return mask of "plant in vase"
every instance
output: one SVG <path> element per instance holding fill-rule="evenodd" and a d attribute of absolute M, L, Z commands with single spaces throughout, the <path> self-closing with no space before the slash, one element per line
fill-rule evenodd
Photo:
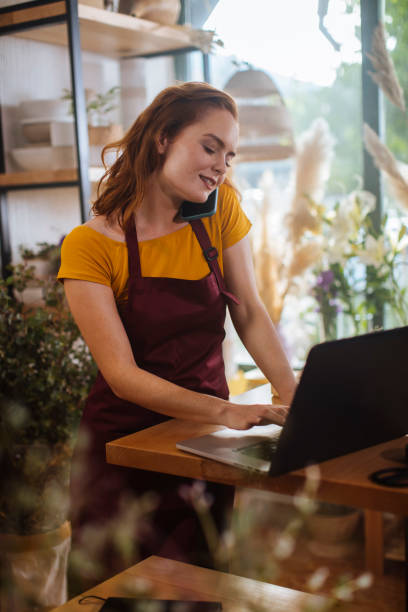
<path fill-rule="evenodd" d="M 66 566 L 70 543 L 70 527 L 67 520 L 68 508 L 68 487 L 71 452 L 84 401 L 96 372 L 94 363 L 65 304 L 62 286 L 51 280 L 43 281 L 34 278 L 34 269 L 21 264 L 12 268 L 9 278 L 0 280 L 0 437 L 0 465 L 2 476 L 0 488 L 0 553 L 2 588 L 2 602 L 8 609 L 31 610 L 63 604 L 67 595 Z M 43 306 L 26 305 L 20 297 L 34 283 L 43 290 Z"/>
<path fill-rule="evenodd" d="M 323 328 L 322 339 L 333 339 L 344 334 L 359 334 L 372 330 L 375 314 L 386 309 L 396 323 L 404 325 L 408 324 L 408 305 L 406 299 L 407 289 L 402 281 L 405 269 L 404 252 L 408 243 L 407 228 L 400 216 L 383 215 L 379 230 L 375 229 L 371 215 L 375 207 L 375 199 L 372 194 L 362 191 L 356 191 L 337 202 L 334 208 L 322 213 L 322 259 L 315 271 L 316 275 L 312 293 L 317 303 L 317 310 L 320 314 Z M 338 329 L 338 315 L 341 311 L 342 315 L 343 334 Z"/>
<path fill-rule="evenodd" d="M 66 489 L 71 449 L 84 402 L 90 385 L 96 373 L 95 365 L 66 306 L 62 287 L 54 281 L 36 281 L 43 289 L 44 307 L 28 307 L 18 297 L 34 279 L 32 269 L 19 265 L 14 267 L 8 279 L 0 281 L 0 358 L 2 365 L 0 372 L 0 421 L 2 480 L 0 502 L 0 532 L 24 535 L 45 532 L 59 526 L 66 518 Z"/>
<path fill-rule="evenodd" d="M 24 262 L 28 265 L 34 267 L 34 275 L 36 279 L 46 280 L 53 276 L 55 277 L 60 266 L 60 256 L 61 246 L 65 235 L 63 235 L 57 244 L 45 242 L 38 242 L 36 250 L 20 245 L 20 254 Z"/>
<path fill-rule="evenodd" d="M 354 536 L 362 516 L 361 510 L 349 506 L 327 503 L 329 502 L 319 502 L 316 506 L 315 512 L 307 516 L 306 521 L 307 531 L 311 537 L 308 543 L 309 550 L 318 556 L 329 558 L 341 558 L 349 556 L 355 553 L 357 546 L 357 542 Z"/>
<path fill-rule="evenodd" d="M 369 331 L 372 325 L 373 318 L 378 311 L 386 309 L 394 325 L 407 324 L 408 318 L 406 259 L 407 229 L 403 216 L 393 211 L 383 216 L 379 227 L 373 224 L 371 214 L 375 205 L 374 196 L 365 192 L 350 194 L 325 220 L 326 230 L 332 228 L 332 240 L 326 246 L 326 263 L 318 271 L 318 278 L 322 273 L 332 274 L 332 280 L 327 290 L 336 296 L 336 300 L 341 302 L 341 308 L 347 319 L 348 327 L 347 332 L 358 333 Z M 405 215 L 408 208 L 408 195 L 407 166 L 398 160 L 370 127 L 364 124 L 364 144 L 375 165 L 386 177 L 393 201 Z M 404 92 L 398 80 L 392 59 L 387 49 L 384 25 L 380 22 L 374 33 L 369 56 L 373 70 L 369 74 L 385 95 L 399 109 L 405 113 Z M 319 287 L 315 285 L 313 292 L 316 298 L 321 297 Z M 330 336 L 334 329 L 333 325 L 325 331 Z M 318 309 L 322 312 L 323 302 L 318 300 Z M 326 318 L 331 314 L 326 307 Z"/>
<path fill-rule="evenodd" d="M 91 126 L 108 126 L 112 125 L 111 112 L 117 108 L 118 108 L 118 97 L 120 90 L 120 86 L 114 86 L 104 93 L 97 93 L 92 90 L 86 90 L 86 108 L 88 123 Z M 71 101 L 70 113 L 73 114 L 73 100 L 71 90 L 64 88 L 62 99 Z"/>
<path fill-rule="evenodd" d="M 123 128 L 121 124 L 114 122 L 112 116 L 112 112 L 118 108 L 119 104 L 118 97 L 121 88 L 118 86 L 113 86 L 104 93 L 98 93 L 91 90 L 86 90 L 86 107 L 88 126 L 88 134 L 90 149 L 90 166 L 101 166 L 101 153 L 104 146 L 121 138 L 123 134 Z M 69 89 L 64 89 L 63 99 L 68 99 L 72 101 L 72 93 Z M 73 112 L 73 106 L 70 111 Z"/>

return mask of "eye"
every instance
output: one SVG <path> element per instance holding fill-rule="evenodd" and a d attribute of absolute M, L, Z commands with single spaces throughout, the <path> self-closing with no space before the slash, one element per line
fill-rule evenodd
<path fill-rule="evenodd" d="M 204 150 L 209 154 L 214 154 L 215 152 L 214 150 L 209 147 L 205 145 L 203 145 Z"/>

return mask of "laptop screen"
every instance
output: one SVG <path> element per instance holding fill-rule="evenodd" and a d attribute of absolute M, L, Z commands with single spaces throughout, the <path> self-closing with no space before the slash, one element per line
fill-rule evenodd
<path fill-rule="evenodd" d="M 271 474 L 285 472 L 351 452 L 401 436 L 408 432 L 408 399 L 407 368 L 408 326 L 320 344 L 312 348 L 309 354 L 278 445 L 277 460 L 271 467 Z"/>

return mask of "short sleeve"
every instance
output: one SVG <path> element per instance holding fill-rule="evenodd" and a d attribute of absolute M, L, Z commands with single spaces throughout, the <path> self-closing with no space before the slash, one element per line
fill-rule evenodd
<path fill-rule="evenodd" d="M 61 265 L 58 273 L 57 278 L 61 280 L 66 279 L 72 279 L 85 280 L 105 285 L 112 286 L 112 264 L 110 260 L 109 254 L 99 233 L 85 226 L 79 226 L 70 232 L 64 239 L 61 249 Z"/>
<path fill-rule="evenodd" d="M 251 227 L 251 223 L 243 211 L 236 193 L 234 189 L 228 185 L 222 185 L 220 188 L 220 202 L 221 224 L 221 234 L 223 250 L 239 242 L 249 231 Z"/>

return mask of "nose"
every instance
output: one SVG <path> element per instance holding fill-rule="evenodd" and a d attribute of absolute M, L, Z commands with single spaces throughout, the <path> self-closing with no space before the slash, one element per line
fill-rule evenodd
<path fill-rule="evenodd" d="M 225 156 L 221 151 L 216 157 L 214 164 L 214 168 L 217 173 L 220 174 L 225 174 L 227 170 L 227 166 Z"/>

